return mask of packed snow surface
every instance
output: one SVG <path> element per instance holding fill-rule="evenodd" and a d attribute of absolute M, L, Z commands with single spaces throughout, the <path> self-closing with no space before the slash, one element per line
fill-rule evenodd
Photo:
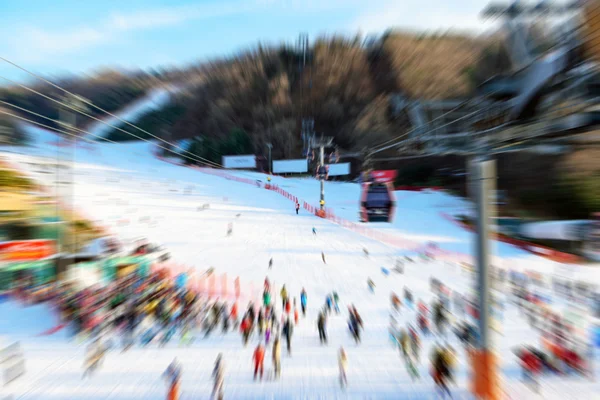
<path fill-rule="evenodd" d="M 167 247 L 176 262 L 202 272 L 211 267 L 231 277 L 239 277 L 245 298 L 258 300 L 264 279 L 268 276 L 277 294 L 284 283 L 291 297 L 298 297 L 303 286 L 308 294 L 308 314 L 294 330 L 291 356 L 282 345 L 282 372 L 280 380 L 257 382 L 252 380 L 251 360 L 257 337 L 244 348 L 238 332 L 214 333 L 208 338 L 199 337 L 191 347 L 179 347 L 177 341 L 164 347 L 134 348 L 125 353 L 110 351 L 97 375 L 82 381 L 83 344 L 69 339 L 66 329 L 50 336 L 38 336 L 58 323 L 53 310 L 45 304 L 27 308 L 11 300 L 0 304 L 0 333 L 6 341 L 19 340 L 26 352 L 27 374 L 4 389 L 3 394 L 24 400 L 165 399 L 166 387 L 160 376 L 175 356 L 183 364 L 182 399 L 209 399 L 212 387 L 211 373 L 216 355 L 222 351 L 226 365 L 225 399 L 436 399 L 427 359 L 432 345 L 446 340 L 432 336 L 424 339 L 419 381 L 411 380 L 398 350 L 393 347 L 388 334 L 391 291 L 401 294 L 405 286 L 419 299 L 430 300 L 429 278 L 436 277 L 453 289 L 468 294 L 474 277 L 454 262 L 422 261 L 405 249 L 383 244 L 301 210 L 297 216 L 292 202 L 274 192 L 155 159 L 152 143 L 98 144 L 58 149 L 49 143 L 57 139 L 48 132 L 31 128 L 34 147 L 1 153 L 9 162 L 25 171 L 94 220 L 103 224 L 124 242 L 141 236 Z M 473 235 L 441 216 L 441 212 L 453 213 L 470 207 L 465 201 L 443 193 L 396 192 L 398 207 L 394 223 L 371 226 L 419 243 L 436 242 L 442 249 L 472 255 Z M 509 398 L 592 399 L 600 393 L 599 383 L 577 377 L 542 378 L 542 395 L 535 394 L 520 382 L 520 368 L 510 348 L 523 343 L 538 343 L 538 335 L 511 304 L 504 310 L 501 333 L 494 333 L 494 342 L 499 352 L 503 388 Z M 331 182 L 326 185 L 327 204 L 339 216 L 356 222 L 360 189 L 357 184 Z M 328 293 L 338 292 L 343 313 L 330 317 L 328 327 L 329 345 L 320 346 L 316 326 L 316 317 Z M 508 245 L 496 243 L 495 247 L 507 265 L 538 263 L 543 272 L 552 273 L 555 264 Z M 311 204 L 318 204 L 318 182 L 311 179 L 288 179 L 273 177 L 273 182 Z M 447 339 L 459 353 L 454 398 L 469 399 L 469 366 L 461 345 L 451 336 Z M 364 320 L 365 329 L 362 344 L 356 345 L 348 332 L 346 307 L 354 303 Z M 338 382 L 337 352 L 342 345 L 348 354 L 348 388 L 341 389 Z M 415 258 L 415 262 L 406 264 L 405 274 L 382 275 L 381 266 L 392 270 L 396 257 L 407 255 Z M 70 168 L 59 173 L 67 183 L 56 185 L 55 163 L 57 157 L 69 161 Z M 405 309 L 397 318 L 401 326 L 415 321 L 415 311 Z M 264 180 L 264 174 L 232 171 L 236 176 Z M 368 277 L 377 284 L 374 294 L 367 289 Z M 266 355 L 267 376 L 271 368 L 269 348 Z M 232 222 L 233 234 L 227 238 L 227 225 Z M 271 270 L 267 269 L 270 258 L 275 262 Z M 326 257 L 326 265 L 321 258 L 322 251 Z M 211 207 L 199 211 L 205 203 Z"/>

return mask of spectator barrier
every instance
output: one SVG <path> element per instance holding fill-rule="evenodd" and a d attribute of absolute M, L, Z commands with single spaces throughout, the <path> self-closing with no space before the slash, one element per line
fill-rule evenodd
<path fill-rule="evenodd" d="M 581 262 L 581 258 L 575 255 L 561 252 L 551 248 L 539 245 L 522 240 L 513 238 L 502 234 L 495 233 L 491 235 L 495 239 L 504 243 L 510 244 L 536 255 L 547 258 L 554 261 L 562 263 L 577 263 Z M 457 225 L 470 232 L 474 232 L 475 231 L 474 227 L 459 220 L 445 213 L 441 212 L 440 215 L 445 219 Z"/>

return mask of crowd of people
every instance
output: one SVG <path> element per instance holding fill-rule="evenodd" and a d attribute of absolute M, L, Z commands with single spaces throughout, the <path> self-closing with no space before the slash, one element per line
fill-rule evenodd
<path fill-rule="evenodd" d="M 261 303 L 250 301 L 238 319 L 238 300 L 226 301 L 203 298 L 197 293 L 160 272 L 156 272 L 143 277 L 134 273 L 107 286 L 99 286 L 78 290 L 67 284 L 52 286 L 44 298 L 53 302 L 60 313 L 63 322 L 74 337 L 91 339 L 85 356 L 83 378 L 91 377 L 102 365 L 105 355 L 110 348 L 118 348 L 125 352 L 134 345 L 145 346 L 155 344 L 162 347 L 178 336 L 180 345 L 190 345 L 199 333 L 206 338 L 216 331 L 224 333 L 239 330 L 243 347 L 251 341 L 257 344 L 252 354 L 253 379 L 264 379 L 265 361 L 270 354 L 273 372 L 269 379 L 280 379 L 282 369 L 281 356 L 283 340 L 287 355 L 291 357 L 294 329 L 307 316 L 308 294 L 304 288 L 297 294 L 290 293 L 285 285 L 275 289 L 267 277 L 264 282 Z M 422 337 L 430 337 L 434 343 L 430 357 L 430 374 L 441 396 L 451 396 L 449 384 L 453 383 L 457 356 L 455 349 L 448 342 L 448 332 L 454 333 L 468 353 L 478 341 L 477 330 L 473 323 L 462 317 L 471 304 L 466 298 L 454 299 L 454 315 L 450 311 L 451 304 L 447 295 L 441 289 L 429 304 L 420 299 L 415 299 L 410 289 L 405 287 L 402 296 L 391 292 L 390 337 L 398 348 L 408 373 L 415 380 L 421 379 L 418 368 L 421 363 Z M 579 343 L 575 340 L 574 327 L 549 307 L 531 289 L 508 282 L 512 290 L 512 300 L 533 328 L 539 331 L 543 347 L 522 346 L 515 350 L 522 367 L 524 380 L 535 390 L 539 389 L 538 376 L 543 373 L 570 373 L 587 374 L 588 368 Z M 331 291 L 317 309 L 316 329 L 321 345 L 328 345 L 328 318 L 341 314 L 340 301 L 337 291 Z M 360 345 L 364 322 L 354 304 L 348 304 L 348 330 L 356 345 Z M 213 370 L 213 398 L 222 398 L 225 376 L 223 355 L 219 354 Z M 169 384 L 169 396 L 178 397 L 181 368 L 175 359 L 164 374 Z M 338 351 L 339 383 L 346 388 L 348 359 L 344 347 Z M 400 327 L 397 321 L 406 310 L 412 310 L 415 319 Z M 402 274 L 405 269 L 403 262 L 396 262 L 395 271 Z M 375 294 L 375 284 L 370 277 L 367 282 L 368 290 Z M 274 266 L 272 257 L 268 265 L 269 271 Z M 440 282 L 435 282 L 435 287 L 443 287 Z M 280 301 L 274 301 L 277 293 Z"/>
<path fill-rule="evenodd" d="M 534 391 L 539 391 L 539 375 L 544 374 L 578 374 L 584 376 L 591 376 L 591 364 L 586 361 L 588 353 L 591 349 L 590 344 L 586 344 L 577 334 L 575 326 L 555 310 L 536 292 L 535 288 L 522 282 L 510 280 L 512 298 L 521 313 L 532 328 L 539 332 L 542 344 L 538 346 L 526 345 L 515 348 L 514 352 L 519 359 L 522 369 L 523 380 L 530 385 Z"/>
<path fill-rule="evenodd" d="M 450 323 L 447 308 L 443 301 L 436 298 L 429 307 L 424 301 L 419 300 L 415 307 L 413 303 L 412 293 L 405 287 L 404 296 L 404 303 L 396 293 L 392 292 L 391 297 L 390 330 L 390 336 L 394 344 L 398 347 L 408 373 L 414 381 L 420 379 L 418 366 L 421 362 L 422 336 L 434 335 L 436 342 L 432 350 L 430 358 L 431 367 L 430 373 L 439 392 L 442 397 L 447 395 L 451 397 L 449 382 L 453 382 L 453 372 L 456 362 L 456 354 L 452 346 L 447 343 L 439 344 L 438 342 L 447 339 L 447 329 Z M 411 310 L 414 308 L 416 312 L 415 322 L 408 322 L 405 327 L 399 327 L 398 320 L 404 309 Z M 432 321 L 435 329 L 430 327 Z"/>

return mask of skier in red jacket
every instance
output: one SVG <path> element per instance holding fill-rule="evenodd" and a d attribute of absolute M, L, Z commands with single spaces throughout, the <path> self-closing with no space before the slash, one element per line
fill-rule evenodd
<path fill-rule="evenodd" d="M 530 384 L 532 388 L 535 392 L 539 392 L 539 384 L 537 376 L 541 370 L 541 362 L 537 356 L 530 350 L 525 348 L 522 352 L 520 356 L 521 361 L 521 365 L 523 369 L 523 378 L 526 383 Z"/>
<path fill-rule="evenodd" d="M 264 359 L 265 351 L 261 344 L 259 344 L 256 348 L 253 355 L 254 371 L 254 379 L 256 380 L 259 369 L 260 371 L 260 378 L 262 381 L 264 370 Z"/>

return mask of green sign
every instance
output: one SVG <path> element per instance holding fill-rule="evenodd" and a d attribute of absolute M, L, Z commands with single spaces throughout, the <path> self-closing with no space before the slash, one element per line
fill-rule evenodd
<path fill-rule="evenodd" d="M 141 277 L 145 277 L 149 276 L 150 272 L 150 261 L 147 259 L 145 259 L 141 261 L 141 262 L 138 269 L 138 272 Z"/>
<path fill-rule="evenodd" d="M 103 277 L 108 281 L 112 281 L 116 280 L 117 274 L 117 270 L 118 260 L 115 258 L 109 258 L 105 260 L 104 259 L 104 264 L 102 269 L 103 271 Z"/>
<path fill-rule="evenodd" d="M 12 263 L 8 265 L 7 270 L 14 271 L 26 270 L 31 269 L 45 269 L 53 266 L 53 261 L 49 260 L 42 260 L 44 261 L 22 262 Z"/>
<path fill-rule="evenodd" d="M 147 276 L 150 272 L 150 262 L 147 257 L 139 256 L 131 256 L 127 257 L 116 257 L 110 258 L 105 260 L 102 266 L 103 272 L 103 276 L 106 280 L 111 281 L 116 280 L 117 276 L 117 272 L 118 266 L 127 265 L 138 264 L 138 273 L 142 276 Z"/>
<path fill-rule="evenodd" d="M 22 271 L 27 271 L 31 273 L 34 278 L 37 285 L 46 284 L 55 278 L 54 260 L 43 260 L 41 261 L 11 263 L 0 269 L 2 272 L 12 274 Z"/>
<path fill-rule="evenodd" d="M 55 223 L 60 222 L 62 221 L 60 217 L 56 216 L 45 216 L 41 218 L 41 222 L 44 223 Z"/>

